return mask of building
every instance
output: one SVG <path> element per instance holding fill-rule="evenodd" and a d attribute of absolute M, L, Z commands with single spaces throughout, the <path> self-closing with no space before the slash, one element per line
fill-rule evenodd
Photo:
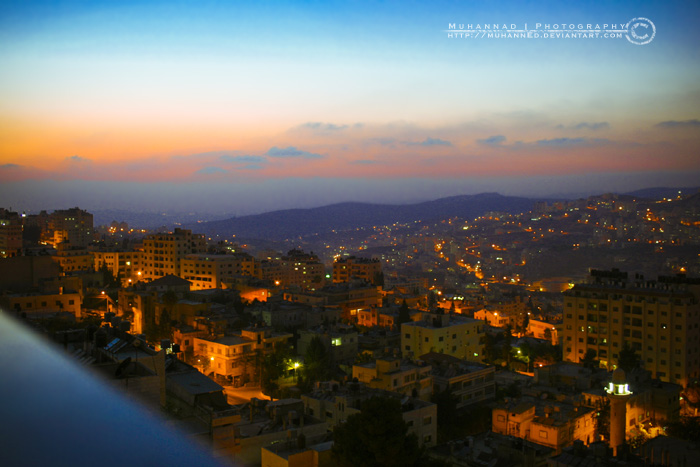
<path fill-rule="evenodd" d="M 442 353 L 462 359 L 474 361 L 482 361 L 482 349 L 481 338 L 483 334 L 483 322 L 475 319 L 455 315 L 436 313 L 424 313 L 421 320 L 401 324 L 401 349 L 404 356 L 418 356 L 434 352 Z"/>
<path fill-rule="evenodd" d="M 61 243 L 66 242 L 75 247 L 87 247 L 94 239 L 93 215 L 77 207 L 66 210 L 57 210 L 50 214 L 48 218 L 48 230 L 47 234 L 49 241 L 54 247 Z"/>
<path fill-rule="evenodd" d="M 492 409 L 492 431 L 500 434 L 517 437 L 540 445 L 552 448 L 558 454 L 563 448 L 572 444 L 578 439 L 587 445 L 595 440 L 595 430 L 594 409 L 555 401 L 523 398 L 510 400 Z"/>
<path fill-rule="evenodd" d="M 72 274 L 78 272 L 95 272 L 94 265 L 95 263 L 93 254 L 85 248 L 74 246 L 66 241 L 56 246 L 56 253 L 52 257 L 58 264 L 62 274 Z"/>
<path fill-rule="evenodd" d="M 417 398 L 402 396 L 396 393 L 370 388 L 362 383 L 350 383 L 343 385 L 331 382 L 323 382 L 312 392 L 302 396 L 307 415 L 319 418 L 327 423 L 330 429 L 346 421 L 349 416 L 360 412 L 363 401 L 373 397 L 400 397 L 402 409 L 402 417 L 408 425 L 408 432 L 416 435 L 421 446 L 430 447 L 435 445 L 437 440 L 437 405 Z"/>
<path fill-rule="evenodd" d="M 21 254 L 23 245 L 23 230 L 22 219 L 17 212 L 12 212 L 0 207 L 0 258 L 5 258 L 17 256 Z"/>
<path fill-rule="evenodd" d="M 262 448 L 261 459 L 261 463 L 262 467 L 331 467 L 335 465 L 331 455 L 331 450 L 333 445 L 333 441 L 328 441 L 319 443 L 306 447 L 306 439 L 301 443 L 294 442 L 276 443 Z"/>
<path fill-rule="evenodd" d="M 261 262 L 261 277 L 281 287 L 298 286 L 302 288 L 314 290 L 322 288 L 325 283 L 325 266 L 319 260 L 318 256 L 314 255 L 313 252 L 307 254 L 300 250 L 289 250 L 287 255 L 277 258 L 266 259 Z"/>
<path fill-rule="evenodd" d="M 612 379 L 609 386 L 606 390 L 610 404 L 610 446 L 613 450 L 614 455 L 618 455 L 618 448 L 626 442 L 626 414 L 627 402 L 632 394 L 629 390 L 628 384 L 626 382 L 625 372 L 620 367 L 613 372 Z"/>
<path fill-rule="evenodd" d="M 673 383 L 667 383 L 651 379 L 649 371 L 637 368 L 626 373 L 619 367 L 611 376 L 607 374 L 605 390 L 598 385 L 582 392 L 582 403 L 594 409 L 599 410 L 609 403 L 610 407 L 610 441 L 611 447 L 616 448 L 627 439 L 639 434 L 643 431 L 649 436 L 655 436 L 661 432 L 663 426 L 680 419 L 680 406 L 681 386 Z M 615 418 L 615 427 L 612 426 Z"/>
<path fill-rule="evenodd" d="M 124 287 L 134 284 L 144 279 L 145 261 L 145 256 L 143 251 L 138 250 L 136 251 L 91 251 L 94 258 L 94 267 L 97 272 L 104 268 L 108 270 L 116 278 L 121 278 L 121 282 Z"/>
<path fill-rule="evenodd" d="M 206 253 L 207 247 L 204 235 L 198 234 L 192 234 L 191 230 L 176 228 L 172 233 L 156 234 L 145 237 L 143 241 L 144 261 L 143 279 L 148 280 L 158 279 L 170 274 L 179 276 L 181 272 L 181 262 L 189 255 L 193 254 Z"/>
<path fill-rule="evenodd" d="M 484 309 L 474 312 L 474 319 L 486 322 L 491 326 L 496 327 L 504 328 L 510 324 L 511 320 L 506 313 L 494 310 Z"/>
<path fill-rule="evenodd" d="M 317 337 L 321 340 L 329 356 L 329 362 L 331 365 L 344 364 L 351 364 L 355 359 L 358 353 L 359 343 L 358 333 L 350 326 L 344 326 L 338 325 L 329 329 L 323 326 L 314 329 L 306 330 L 299 330 L 299 337 L 297 343 L 297 354 L 303 357 L 306 353 L 309 346 L 312 340 Z"/>
<path fill-rule="evenodd" d="M 431 372 L 433 379 L 433 392 L 439 392 L 447 390 L 457 399 L 457 409 L 474 404 L 493 400 L 495 396 L 495 367 L 475 362 L 468 362 L 449 355 L 432 352 L 421 356 L 420 360 L 427 363 L 431 366 Z"/>
<path fill-rule="evenodd" d="M 224 282 L 230 282 L 238 276 L 248 276 L 257 277 L 260 273 L 258 264 L 252 256 L 246 253 L 234 253 L 232 254 L 191 254 L 182 259 L 180 276 L 192 283 L 192 290 L 215 289 L 224 288 Z"/>
<path fill-rule="evenodd" d="M 552 323 L 547 322 L 530 318 L 528 324 L 527 333 L 538 339 L 544 339 L 550 341 L 552 345 L 557 345 L 559 342 L 559 334 L 562 324 Z"/>
<path fill-rule="evenodd" d="M 252 381 L 256 382 L 260 381 L 260 356 L 272 352 L 277 345 L 285 345 L 292 336 L 291 334 L 274 332 L 272 328 L 266 327 L 252 327 L 241 330 L 240 334 L 230 335 L 218 338 L 202 337 L 193 337 L 195 356 L 204 373 L 208 374 L 212 373 L 217 376 L 225 378 L 235 386 L 240 386 Z"/>
<path fill-rule="evenodd" d="M 379 389 L 396 392 L 428 401 L 433 394 L 433 382 L 431 374 L 431 366 L 425 363 L 419 364 L 393 357 L 382 357 L 373 362 L 352 366 L 352 376 L 369 387 Z"/>
<path fill-rule="evenodd" d="M 291 291 L 286 291 L 283 299 L 314 306 L 336 306 L 342 309 L 342 318 L 355 321 L 360 310 L 372 307 L 380 307 L 382 299 L 379 287 L 368 284 L 363 281 L 352 281 L 354 282 L 335 284 L 326 286 L 319 290 Z"/>
<path fill-rule="evenodd" d="M 233 438 L 235 449 L 234 455 L 228 459 L 233 459 L 235 465 L 248 466 L 256 465 L 271 466 L 285 465 L 296 466 L 314 466 L 314 446 L 325 440 L 328 429 L 327 423 L 305 413 L 304 403 L 298 399 L 284 399 L 269 401 L 254 398 L 240 409 L 238 421 L 234 423 Z M 298 454 L 306 450 L 294 450 L 287 463 L 279 463 L 282 459 L 274 453 L 298 447 L 301 443 L 312 446 L 307 454 Z M 328 447 L 318 446 L 319 461 L 329 458 Z"/>
<path fill-rule="evenodd" d="M 700 279 L 691 279 L 684 276 L 670 277 L 659 277 L 657 281 L 645 280 L 640 276 L 629 278 L 626 272 L 592 270 L 588 283 L 576 285 L 565 293 L 563 343 L 565 361 L 579 362 L 589 349 L 595 351 L 601 365 L 610 368 L 616 367 L 620 350 L 627 344 L 640 356 L 645 369 L 649 370 L 654 378 L 686 386 L 690 380 L 700 378 Z"/>
<path fill-rule="evenodd" d="M 57 293 L 25 293 L 9 294 L 0 296 L 0 305 L 3 309 L 26 313 L 28 317 L 42 317 L 45 315 L 66 312 L 72 314 L 79 320 L 82 316 L 81 309 L 82 302 L 82 298 L 80 293 L 73 291 L 62 291 Z"/>
<path fill-rule="evenodd" d="M 381 263 L 379 259 L 359 258 L 353 256 L 345 258 L 340 258 L 335 261 L 333 265 L 333 283 L 348 282 L 353 279 L 362 279 L 375 285 L 379 285 L 381 274 Z"/>

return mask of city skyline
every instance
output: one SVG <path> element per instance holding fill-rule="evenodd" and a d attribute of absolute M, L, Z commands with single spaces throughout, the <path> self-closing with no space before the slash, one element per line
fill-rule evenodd
<path fill-rule="evenodd" d="M 698 36 L 693 24 L 699 8 L 679 2 L 588 2 L 573 6 L 553 1 L 522 6 L 515 1 L 448 3 L 340 3 L 267 2 L 254 5 L 172 5 L 168 3 L 35 3 L 11 6 L 2 14 L 1 71 L 0 195 L 7 205 L 21 209 L 54 208 L 78 205 L 91 209 L 123 208 L 225 211 L 243 214 L 348 201 L 402 203 L 489 191 L 526 196 L 626 191 L 655 186 L 692 186 L 698 178 L 697 152 L 700 145 Z M 448 25 L 501 25 L 534 28 L 624 24 L 637 17 L 648 18 L 657 29 L 653 42 L 634 45 L 625 37 L 608 39 L 449 38 Z M 58 205 L 45 207 L 47 197 Z"/>

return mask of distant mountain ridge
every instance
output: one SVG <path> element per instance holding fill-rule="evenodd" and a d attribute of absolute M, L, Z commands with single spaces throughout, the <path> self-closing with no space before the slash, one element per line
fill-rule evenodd
<path fill-rule="evenodd" d="M 251 237 L 272 240 L 280 240 L 318 233 L 324 233 L 332 231 L 416 221 L 429 222 L 453 217 L 474 218 L 491 211 L 519 213 L 531 210 L 536 200 L 528 198 L 505 196 L 495 193 L 485 193 L 476 195 L 461 195 L 408 205 L 389 205 L 347 202 L 317 208 L 284 210 L 217 221 L 205 222 L 183 226 L 208 235 Z"/>

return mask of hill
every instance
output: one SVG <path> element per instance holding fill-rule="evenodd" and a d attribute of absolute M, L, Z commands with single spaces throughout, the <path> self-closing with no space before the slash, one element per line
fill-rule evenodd
<path fill-rule="evenodd" d="M 518 213 L 531 210 L 535 200 L 526 198 L 502 196 L 496 193 L 483 193 L 485 194 L 455 196 L 421 203 L 406 205 L 387 205 L 349 202 L 308 209 L 298 209 L 284 210 L 223 220 L 198 223 L 184 227 L 209 235 L 252 237 L 273 240 L 280 240 L 318 233 L 380 225 L 418 221 L 429 222 L 453 217 L 474 218 L 491 211 Z"/>

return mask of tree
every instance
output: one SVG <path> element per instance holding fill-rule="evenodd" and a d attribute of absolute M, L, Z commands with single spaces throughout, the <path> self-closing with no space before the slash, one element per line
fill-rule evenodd
<path fill-rule="evenodd" d="M 588 368 L 593 370 L 599 367 L 599 363 L 596 359 L 597 353 L 594 349 L 588 349 L 584 357 L 580 359 L 580 363 L 582 363 L 585 368 Z"/>
<path fill-rule="evenodd" d="M 436 294 L 432 291 L 431 290 L 428 294 L 428 299 L 427 304 L 429 309 L 430 309 L 434 308 L 437 304 L 437 298 Z"/>
<path fill-rule="evenodd" d="M 411 466 L 424 465 L 416 434 L 408 434 L 408 426 L 402 417 L 401 404 L 397 399 L 386 397 L 375 397 L 365 401 L 362 405 L 362 412 L 348 416 L 346 423 L 337 426 L 334 430 L 334 444 L 332 450 L 332 456 L 337 465 L 344 467 L 379 466 Z"/>
<path fill-rule="evenodd" d="M 547 327 L 544 332 L 544 339 L 548 340 L 550 343 L 552 339 L 552 332 L 550 328 L 548 327 Z"/>
<path fill-rule="evenodd" d="M 384 276 L 383 272 L 379 271 L 374 274 L 373 283 L 373 285 L 382 287 L 385 285 Z"/>
<path fill-rule="evenodd" d="M 286 345 L 276 345 L 272 352 L 263 355 L 261 363 L 261 385 L 264 394 L 273 397 L 278 387 L 277 380 L 282 376 L 287 369 L 287 363 L 291 356 L 289 349 Z"/>
<path fill-rule="evenodd" d="M 626 372 L 632 371 L 633 369 L 638 367 L 640 363 L 640 359 L 633 348 L 629 346 L 627 342 L 624 342 L 623 348 L 619 351 L 618 367 L 623 369 Z"/>
<path fill-rule="evenodd" d="M 437 419 L 439 420 L 438 433 L 438 442 L 443 442 L 452 438 L 460 419 L 457 415 L 457 408 L 458 398 L 450 391 L 449 386 L 441 391 L 435 391 L 430 401 L 437 405 Z"/>
<path fill-rule="evenodd" d="M 487 363 L 492 363 L 496 358 L 495 344 L 493 336 L 487 332 L 483 336 L 481 339 L 481 343 L 483 346 L 483 352 L 484 358 Z"/>
<path fill-rule="evenodd" d="M 401 324 L 412 321 L 411 320 L 410 315 L 409 308 L 405 299 L 404 299 L 402 304 L 399 308 L 398 321 L 398 327 L 400 328 Z"/>
<path fill-rule="evenodd" d="M 304 357 L 304 368 L 303 372 L 304 378 L 311 382 L 316 381 L 323 381 L 330 375 L 330 360 L 327 349 L 319 336 L 315 336 L 310 341 Z"/>
<path fill-rule="evenodd" d="M 602 404 L 598 409 L 595 416 L 596 432 L 600 435 L 605 439 L 609 439 L 610 431 L 610 403 L 608 399 L 604 397 Z"/>

